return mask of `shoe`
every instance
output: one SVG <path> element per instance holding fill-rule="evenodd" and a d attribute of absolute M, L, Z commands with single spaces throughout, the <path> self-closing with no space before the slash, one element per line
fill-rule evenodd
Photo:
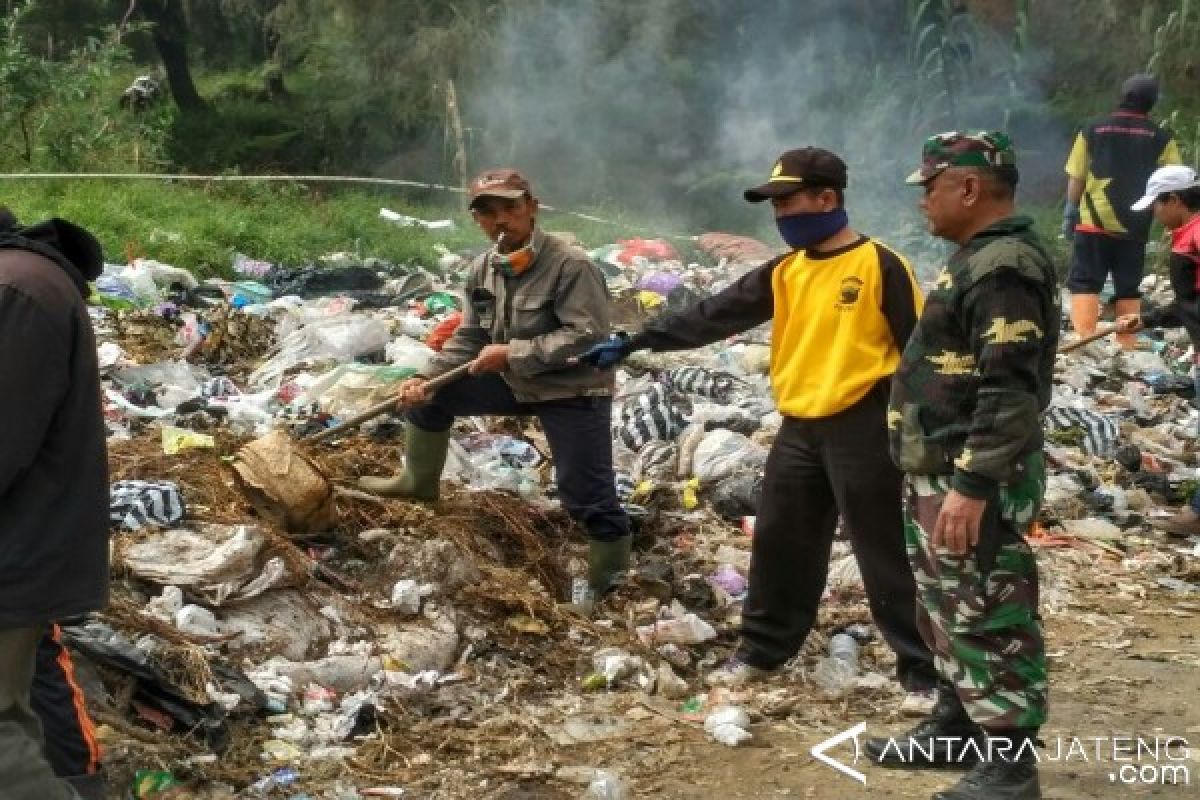
<path fill-rule="evenodd" d="M 865 740 L 864 749 L 871 761 L 883 767 L 905 769 L 944 768 L 969 768 L 979 761 L 982 745 L 987 741 L 983 730 L 970 719 L 952 687 L 942 685 L 936 690 L 937 700 L 929 716 L 907 732 L 896 737 L 872 737 Z"/>
<path fill-rule="evenodd" d="M 612 541 L 590 540 L 589 545 L 589 572 L 587 580 L 577 578 L 573 581 L 571 591 L 571 602 L 565 606 L 565 610 L 590 619 L 595 613 L 597 603 L 620 583 L 624 575 L 628 571 L 632 546 L 632 537 L 627 535 Z"/>
<path fill-rule="evenodd" d="M 589 570 L 588 579 L 589 587 L 599 596 L 611 591 L 620 581 L 629 567 L 632 542 L 632 536 L 626 535 L 614 540 L 609 541 L 593 540 L 589 541 Z"/>
<path fill-rule="evenodd" d="M 1154 521 L 1154 526 L 1173 536 L 1184 537 L 1195 535 L 1200 535 L 1200 515 L 1189 506 L 1172 516 L 1164 520 Z"/>
<path fill-rule="evenodd" d="M 380 496 L 430 502 L 436 501 L 439 496 L 441 474 L 445 464 L 449 445 L 450 431 L 426 431 L 410 423 L 406 423 L 405 432 L 406 443 L 404 469 L 390 478 L 368 477 L 359 478 L 359 485 L 363 490 Z"/>
<path fill-rule="evenodd" d="M 737 688 L 766 680 L 776 670 L 757 667 L 747 663 L 735 655 L 705 677 L 704 682 L 709 687 Z"/>
<path fill-rule="evenodd" d="M 990 761 L 982 761 L 975 766 L 951 789 L 933 794 L 933 800 L 1038 800 L 1042 797 L 1037 766 L 1037 758 L 1032 748 L 1032 737 L 1023 732 L 1019 733 L 1008 737 L 1014 743 L 1020 743 L 1013 759 L 996 756 Z"/>
<path fill-rule="evenodd" d="M 930 715 L 935 707 L 938 699 L 938 692 L 936 688 L 908 691 L 900 704 L 899 711 L 903 716 L 912 717 L 926 717 Z"/>

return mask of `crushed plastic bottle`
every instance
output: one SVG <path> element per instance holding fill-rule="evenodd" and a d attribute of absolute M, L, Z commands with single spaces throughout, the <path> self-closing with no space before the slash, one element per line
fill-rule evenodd
<path fill-rule="evenodd" d="M 624 800 L 627 796 L 624 786 L 617 775 L 607 770 L 597 770 L 581 799 L 582 800 Z"/>
<path fill-rule="evenodd" d="M 829 647 L 830 655 L 820 660 L 814 670 L 813 679 L 825 691 L 836 695 L 842 693 L 852 685 L 857 676 L 858 644 L 854 638 L 844 633 L 839 633 L 831 638 Z"/>
<path fill-rule="evenodd" d="M 752 734 L 748 731 L 751 721 L 749 715 L 744 709 L 736 706 L 721 706 L 708 715 L 704 723 L 705 732 L 716 741 L 730 747 L 736 747 L 752 738 Z"/>

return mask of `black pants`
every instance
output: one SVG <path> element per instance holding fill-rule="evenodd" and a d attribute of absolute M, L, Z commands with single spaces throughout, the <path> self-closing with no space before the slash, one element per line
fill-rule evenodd
<path fill-rule="evenodd" d="M 104 797 L 104 782 L 100 767 L 101 752 L 95 737 L 94 725 L 87 711 L 84 694 L 75 678 L 71 656 L 63 644 L 59 625 L 53 625 L 42 637 L 37 646 L 34 677 L 30 697 L 30 706 L 41 722 L 44 736 L 44 753 L 56 775 L 67 780 L 87 800 Z"/>
<path fill-rule="evenodd" d="M 1074 237 L 1072 248 L 1072 257 L 1066 285 L 1072 293 L 1089 294 L 1100 294 L 1107 278 L 1111 273 L 1114 289 L 1114 296 L 1118 299 L 1140 298 L 1140 284 L 1144 274 L 1145 242 L 1118 238 L 1104 234 L 1077 232 Z"/>
<path fill-rule="evenodd" d="M 496 373 L 465 377 L 438 390 L 430 403 L 408 410 L 406 417 L 412 423 L 425 431 L 445 431 L 451 427 L 456 416 L 487 415 L 537 416 L 543 427 L 554 462 L 558 495 L 566 511 L 586 528 L 591 539 L 611 541 L 630 534 L 630 523 L 617 498 L 612 456 L 611 397 L 580 397 L 533 403 L 519 403 L 506 382 Z"/>
<path fill-rule="evenodd" d="M 873 620 L 897 656 L 897 676 L 908 690 L 933 687 L 938 679 L 932 656 L 916 628 L 916 587 L 905 549 L 902 512 L 902 476 L 890 459 L 887 440 L 885 384 L 881 384 L 856 405 L 832 417 L 810 420 L 786 418 L 769 454 L 753 540 L 748 592 L 743 609 L 739 658 L 752 665 L 772 669 L 796 654 L 814 624 L 827 577 L 831 547 L 839 511 L 844 520 L 863 579 Z"/>

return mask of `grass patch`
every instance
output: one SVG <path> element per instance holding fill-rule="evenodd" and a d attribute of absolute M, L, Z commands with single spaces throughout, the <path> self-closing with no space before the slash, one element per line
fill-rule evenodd
<path fill-rule="evenodd" d="M 2 201 L 27 222 L 59 215 L 91 229 L 101 240 L 109 262 L 124 263 L 128 253 L 187 268 L 199 277 L 229 277 L 234 254 L 240 252 L 254 258 L 290 265 L 311 263 L 329 252 L 348 252 L 403 263 L 435 264 L 437 243 L 456 251 L 483 248 L 485 240 L 461 205 L 460 196 L 432 192 L 343 189 L 317 185 L 233 183 L 184 184 L 165 181 L 72 180 L 62 181 L 8 179 Z M 612 224 L 587 221 L 567 214 L 545 211 L 540 222 L 546 229 L 575 233 L 588 248 L 654 230 L 652 221 L 640 219 Z M 399 227 L 378 217 L 381 206 L 422 219 L 452 218 L 458 227 L 451 232 Z"/>

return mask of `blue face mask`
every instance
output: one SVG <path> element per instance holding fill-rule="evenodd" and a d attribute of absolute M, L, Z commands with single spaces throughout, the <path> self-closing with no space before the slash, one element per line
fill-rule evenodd
<path fill-rule="evenodd" d="M 782 238 L 790 247 L 797 250 L 806 248 L 830 238 L 848 225 L 848 215 L 843 207 L 826 212 L 799 213 L 775 218 L 777 227 Z"/>

